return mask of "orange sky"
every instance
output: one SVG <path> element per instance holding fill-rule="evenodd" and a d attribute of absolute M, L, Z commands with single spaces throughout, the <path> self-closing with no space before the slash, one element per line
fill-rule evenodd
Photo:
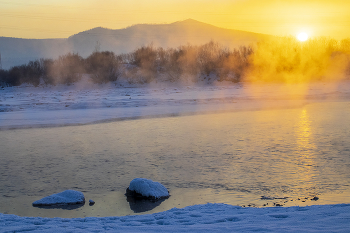
<path fill-rule="evenodd" d="M 23 0 L 0 0 L 0 36 L 27 38 L 65 38 L 76 33 L 99 26 L 114 29 L 124 28 L 134 24 L 145 23 L 170 23 L 190 18 L 224 28 L 235 29 L 277 35 L 295 35 L 303 30 L 311 36 L 327 36 L 339 39 L 350 37 L 350 0 L 344 0 L 214 0 L 118 0 L 98 0 L 33 0 L 29 1 Z"/>

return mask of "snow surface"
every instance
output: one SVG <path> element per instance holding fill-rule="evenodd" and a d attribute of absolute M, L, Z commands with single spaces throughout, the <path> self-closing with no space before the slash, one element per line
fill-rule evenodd
<path fill-rule="evenodd" d="M 47 206 L 51 205 L 68 204 L 81 204 L 85 202 L 85 198 L 83 193 L 79 191 L 71 190 L 65 190 L 65 191 L 48 196 L 36 201 L 32 203 L 34 207 L 35 206 Z"/>
<path fill-rule="evenodd" d="M 339 83 L 291 84 L 284 86 L 276 84 L 252 85 L 230 84 L 220 83 L 216 85 L 189 86 L 157 84 L 138 87 L 125 85 L 121 86 L 115 84 L 107 85 L 94 85 L 82 82 L 69 86 L 45 86 L 36 88 L 29 86 L 9 87 L 0 89 L 0 129 L 61 126 L 68 125 L 78 125 L 130 119 L 166 116 L 176 116 L 229 111 L 256 110 L 264 108 L 274 108 L 299 107 L 310 102 L 321 101 L 327 101 L 343 99 L 350 100 L 350 81 Z"/>
<path fill-rule="evenodd" d="M 131 181 L 129 186 L 129 190 L 134 191 L 140 194 L 145 197 L 153 197 L 158 199 L 161 198 L 168 197 L 169 193 L 167 189 L 160 183 L 159 182 L 155 182 L 151 180 L 143 178 L 136 178 Z"/>
<path fill-rule="evenodd" d="M 350 81 L 339 83 L 296 84 L 285 86 L 280 86 L 276 84 L 254 85 L 227 85 L 223 83 L 217 86 L 172 86 L 118 87 L 111 85 L 93 87 L 83 83 L 73 85 L 69 87 L 41 87 L 37 88 L 24 86 L 4 88 L 0 92 L 0 129 L 4 130 L 16 128 L 41 127 L 98 123 L 118 120 L 148 117 L 194 114 L 209 112 L 249 110 L 264 108 L 299 107 L 310 102 L 321 101 L 350 101 Z M 250 232 L 254 231 L 267 232 L 350 232 L 350 204 L 324 205 L 301 207 L 285 207 L 245 208 L 222 204 L 207 204 L 186 207 L 182 209 L 172 209 L 164 212 L 147 215 L 96 218 L 92 217 L 71 219 L 61 218 L 22 217 L 14 215 L 0 214 L 0 232 L 18 232 L 22 231 L 39 232 L 151 232 L 159 231 L 180 232 Z"/>
<path fill-rule="evenodd" d="M 147 215 L 128 216 L 118 217 L 106 217 L 102 218 L 92 217 L 71 219 L 61 218 L 20 217 L 15 215 L 10 215 L 0 214 L 0 232 L 18 232 L 22 231 L 39 232 L 157 232 L 258 232 L 349 232 L 350 228 L 350 204 L 345 204 L 299 207 L 279 207 L 257 208 L 246 208 L 222 204 L 206 204 L 186 207 L 182 209 L 174 208 L 168 211 Z"/>

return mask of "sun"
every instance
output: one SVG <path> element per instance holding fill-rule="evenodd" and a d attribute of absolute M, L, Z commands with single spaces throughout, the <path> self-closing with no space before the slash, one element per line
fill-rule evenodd
<path fill-rule="evenodd" d="M 297 35 L 297 39 L 300 41 L 306 41 L 308 39 L 308 35 L 304 32 L 302 32 Z"/>

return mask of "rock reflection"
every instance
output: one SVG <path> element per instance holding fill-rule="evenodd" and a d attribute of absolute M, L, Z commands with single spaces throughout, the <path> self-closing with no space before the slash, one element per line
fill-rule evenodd
<path fill-rule="evenodd" d="M 133 213 L 140 213 L 152 210 L 153 209 L 160 205 L 165 199 L 157 200 L 139 199 L 137 199 L 133 197 L 128 196 L 127 199 L 127 203 L 128 201 L 131 210 L 135 212 Z"/>
<path fill-rule="evenodd" d="M 74 210 L 82 207 L 86 204 L 84 203 L 80 204 L 76 204 L 62 205 L 53 205 L 47 206 L 49 205 L 44 206 L 46 205 L 38 206 L 32 206 L 34 207 L 44 209 L 57 209 L 70 210 Z"/>

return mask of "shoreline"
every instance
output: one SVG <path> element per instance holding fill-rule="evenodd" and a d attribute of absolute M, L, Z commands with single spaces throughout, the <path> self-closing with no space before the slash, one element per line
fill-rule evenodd
<path fill-rule="evenodd" d="M 225 232 L 229 231 L 242 232 L 250 232 L 254 231 L 267 232 L 348 232 L 350 213 L 350 204 L 326 205 L 319 206 L 291 207 L 246 208 L 222 204 L 209 204 L 190 206 L 181 209 L 175 208 L 160 213 L 119 217 L 114 216 L 101 218 L 97 217 L 77 218 L 71 219 L 63 218 L 19 217 L 15 215 L 10 215 L 0 214 L 0 231 L 5 232 L 25 231 L 38 232 L 52 231 L 67 232 L 113 232 L 117 231 L 126 232 L 153 232 L 157 231 L 170 232 Z"/>
<path fill-rule="evenodd" d="M 76 218 L 105 217 L 116 216 L 120 217 L 138 215 L 148 215 L 168 211 L 174 208 L 185 208 L 190 206 L 203 205 L 210 203 L 223 204 L 237 207 L 248 208 L 263 208 L 284 207 L 282 208 L 317 206 L 335 205 L 348 204 L 346 195 L 330 195 L 324 194 L 318 195 L 319 200 L 313 200 L 313 196 L 273 197 L 264 197 L 253 194 L 246 194 L 242 201 L 238 193 L 222 192 L 217 196 L 214 189 L 173 188 L 169 199 L 153 203 L 143 202 L 137 205 L 128 202 L 124 192 L 119 190 L 100 193 L 84 192 L 86 200 L 92 199 L 96 202 L 91 207 L 87 201 L 81 205 L 68 205 L 48 207 L 33 207 L 31 203 L 43 197 L 41 196 L 28 196 L 24 195 L 15 197 L 2 198 L 6 203 L 0 205 L 1 213 L 9 215 L 15 215 L 21 217 L 60 218 L 68 218 L 72 219 Z M 150 209 L 141 211 L 145 207 Z"/>
<path fill-rule="evenodd" d="M 281 84 L 249 84 L 222 86 L 156 86 L 125 87 L 99 86 L 92 88 L 66 87 L 29 87 L 25 86 L 6 88 L 0 92 L 0 131 L 17 129 L 44 128 L 86 125 L 130 120 L 197 115 L 245 111 L 254 111 L 296 108 L 311 104 L 323 102 L 342 102 L 350 100 L 350 81 L 344 81 L 337 84 L 333 83 L 326 88 L 324 83 L 298 84 L 289 85 Z"/>

